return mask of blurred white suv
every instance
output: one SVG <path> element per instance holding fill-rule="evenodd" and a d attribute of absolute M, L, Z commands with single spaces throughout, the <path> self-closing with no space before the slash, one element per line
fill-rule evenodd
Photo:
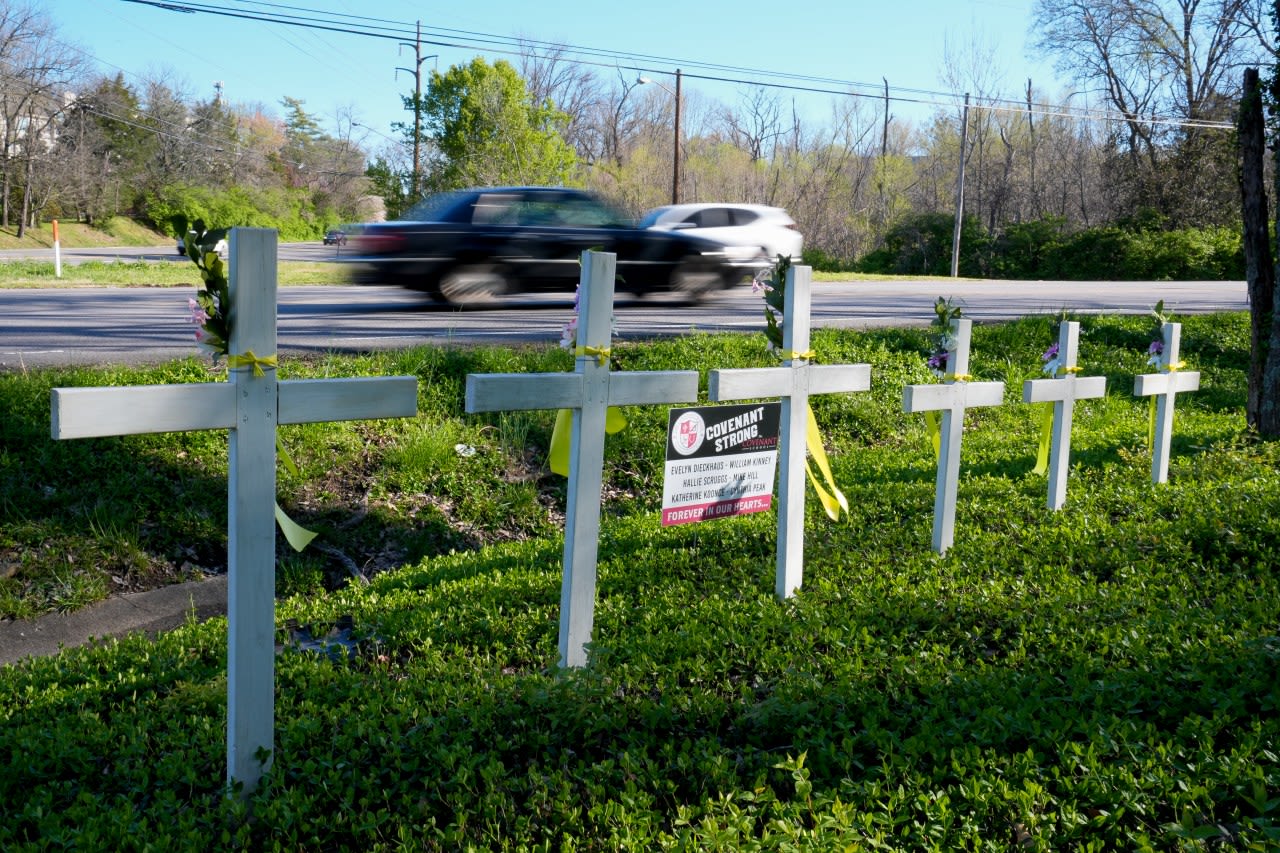
<path fill-rule="evenodd" d="M 783 208 L 754 204 L 692 203 L 663 206 L 652 210 L 642 217 L 639 223 L 640 228 L 673 231 L 678 230 L 721 243 L 732 260 L 740 262 L 763 259 L 772 262 L 779 254 L 789 256 L 798 262 L 801 256 L 803 238 L 794 221 Z"/>

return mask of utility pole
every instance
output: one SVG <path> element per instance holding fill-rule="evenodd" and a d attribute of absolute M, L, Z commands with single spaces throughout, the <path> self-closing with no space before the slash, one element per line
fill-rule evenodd
<path fill-rule="evenodd" d="M 682 100 L 681 88 L 682 74 L 680 69 L 676 69 L 675 75 L 674 110 L 674 141 L 673 160 L 672 205 L 679 203 L 680 164 L 681 122 Z"/>
<path fill-rule="evenodd" d="M 415 65 L 413 69 L 397 67 L 396 71 L 404 71 L 413 74 L 415 80 L 414 101 L 413 149 L 413 160 L 411 184 L 411 201 L 416 202 L 420 196 L 421 180 L 421 90 L 421 64 L 427 59 L 434 58 L 438 55 L 422 56 L 421 51 L 421 24 L 418 20 L 416 30 L 416 36 L 414 44 L 400 43 L 401 47 L 412 47 L 415 51 Z"/>
<path fill-rule="evenodd" d="M 964 204 L 965 174 L 969 105 L 970 94 L 965 92 L 960 143 L 960 152 L 955 219 L 953 235 L 950 275 L 953 279 L 958 276 L 958 271 Z"/>

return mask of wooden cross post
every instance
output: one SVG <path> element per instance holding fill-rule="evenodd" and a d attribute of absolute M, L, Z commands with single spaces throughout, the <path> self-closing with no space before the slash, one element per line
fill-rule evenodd
<path fill-rule="evenodd" d="M 1077 366 L 1079 323 L 1070 321 L 1061 323 L 1058 345 L 1057 372 L 1064 374 L 1053 378 L 1024 381 L 1023 402 L 1028 403 L 1053 402 L 1053 417 L 1049 458 L 1047 503 L 1048 509 L 1057 510 L 1065 505 L 1066 489 L 1069 467 L 1070 445 L 1074 402 L 1079 399 L 1102 397 L 1105 393 L 1105 376 L 1077 377 Z"/>
<path fill-rule="evenodd" d="M 811 267 L 794 265 L 788 269 L 784 298 L 783 348 L 786 358 L 780 368 L 714 369 L 709 373 L 709 399 L 716 402 L 761 397 L 781 396 L 779 505 L 777 517 L 777 548 L 775 591 L 778 598 L 791 597 L 801 584 L 803 576 L 803 542 L 805 507 L 805 475 L 809 396 L 818 394 L 867 391 L 870 387 L 870 366 L 866 364 L 842 365 L 813 365 L 810 350 Z"/>
<path fill-rule="evenodd" d="M 228 490 L 228 673 L 227 782 L 241 784 L 244 795 L 254 790 L 274 759 L 275 452 L 277 424 L 416 416 L 417 380 L 413 376 L 278 381 L 274 366 L 233 368 L 226 382 L 105 388 L 64 388 L 52 390 L 52 437 L 62 439 L 213 429 L 229 429 Z M 230 237 L 231 353 L 270 357 L 276 350 L 276 238 L 274 230 L 236 228 Z"/>
<path fill-rule="evenodd" d="M 1163 347 L 1157 373 L 1135 376 L 1134 396 L 1153 396 L 1156 401 L 1153 430 L 1151 475 L 1153 483 L 1167 483 L 1174 414 L 1175 397 L 1177 393 L 1198 390 L 1200 375 L 1198 371 L 1181 371 L 1181 363 L 1179 359 L 1181 323 L 1165 323 L 1161 328 Z"/>
<path fill-rule="evenodd" d="M 609 406 L 689 402 L 697 400 L 699 376 L 698 371 L 610 372 L 609 366 L 616 255 L 588 250 L 582 254 L 576 360 L 573 373 L 529 374 L 471 374 L 466 380 L 465 409 L 468 413 L 511 410 L 568 409 L 572 412 L 559 636 L 560 666 L 585 667 L 593 624 L 606 418 Z"/>
<path fill-rule="evenodd" d="M 958 319 L 951 322 L 951 334 L 955 342 L 954 348 L 947 354 L 944 381 L 938 384 L 910 385 L 904 388 L 903 406 L 906 413 L 941 410 L 940 439 L 935 499 L 932 547 L 935 552 L 944 553 L 954 543 L 954 527 L 964 415 L 968 407 L 993 406 L 1003 403 L 1004 382 L 971 382 L 967 372 L 972 320 Z"/>

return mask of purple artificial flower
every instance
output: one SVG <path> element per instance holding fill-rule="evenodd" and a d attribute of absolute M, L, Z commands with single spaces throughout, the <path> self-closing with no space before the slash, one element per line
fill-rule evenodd
<path fill-rule="evenodd" d="M 1057 359 L 1059 351 L 1059 344 L 1056 342 L 1044 352 L 1041 357 L 1042 361 L 1047 362 Z"/>

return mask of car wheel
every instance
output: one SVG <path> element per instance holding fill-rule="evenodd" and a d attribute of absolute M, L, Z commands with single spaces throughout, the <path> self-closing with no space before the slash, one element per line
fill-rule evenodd
<path fill-rule="evenodd" d="M 725 279 L 721 272 L 705 264 L 694 261 L 685 261 L 676 266 L 669 279 L 669 291 L 683 300 L 693 303 L 700 301 L 710 293 L 725 286 Z"/>
<path fill-rule="evenodd" d="M 433 292 L 433 296 L 442 303 L 456 305 L 472 304 L 490 301 L 508 291 L 508 281 L 498 265 L 469 264 L 456 267 L 443 274 Z"/>

